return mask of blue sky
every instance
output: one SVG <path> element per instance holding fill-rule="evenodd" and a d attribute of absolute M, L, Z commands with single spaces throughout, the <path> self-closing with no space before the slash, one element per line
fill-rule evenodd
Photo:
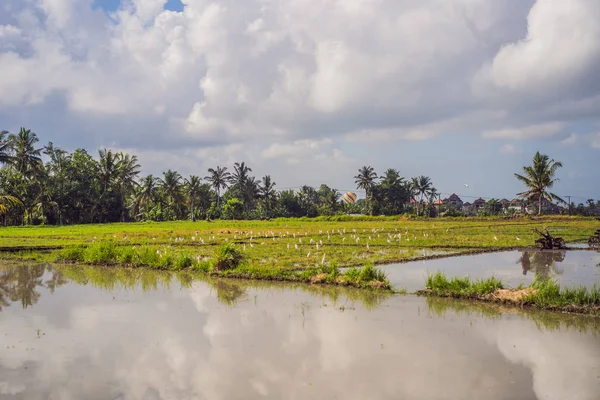
<path fill-rule="evenodd" d="M 115 11 L 120 6 L 121 2 L 120 0 L 94 0 L 93 6 L 100 8 L 106 11 Z M 179 0 L 168 0 L 164 7 L 167 10 L 178 11 L 178 12 L 183 10 L 183 3 Z"/>
<path fill-rule="evenodd" d="M 513 176 L 538 150 L 563 163 L 554 192 L 578 202 L 600 197 L 600 74 L 600 2 L 585 0 L 456 0 L 451 2 L 435 0 L 323 1 L 308 4 L 297 0 L 270 2 L 259 0 L 186 1 L 130 0 L 117 15 L 118 0 L 86 2 L 73 0 L 4 0 L 0 8 L 0 91 L 11 96 L 0 96 L 0 128 L 15 132 L 22 126 L 33 129 L 41 139 L 71 151 L 82 146 L 94 154 L 103 147 L 138 155 L 145 173 L 160 174 L 168 168 L 205 177 L 207 168 L 245 160 L 258 178 L 270 173 L 279 188 L 326 184 L 341 190 L 355 189 L 353 176 L 362 165 L 372 165 L 378 173 L 396 167 L 406 178 L 426 174 L 445 196 L 454 192 L 467 198 L 511 198 L 523 189 Z"/>

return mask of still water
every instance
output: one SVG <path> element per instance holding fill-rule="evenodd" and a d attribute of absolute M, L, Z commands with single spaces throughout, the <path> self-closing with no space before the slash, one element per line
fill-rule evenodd
<path fill-rule="evenodd" d="M 457 276 L 461 277 L 468 276 L 473 279 L 484 279 L 494 276 L 510 287 L 515 287 L 522 283 L 526 286 L 531 283 L 537 274 L 544 278 L 556 279 L 563 287 L 571 287 L 600 285 L 600 252 L 579 250 L 554 250 L 548 251 L 528 250 L 489 253 L 465 256 L 460 256 L 424 261 L 419 261 L 400 264 L 392 264 L 380 267 L 387 275 L 393 287 L 397 289 L 403 288 L 411 292 L 424 288 L 426 279 L 428 274 L 440 271 L 451 277 Z"/>
<path fill-rule="evenodd" d="M 493 306 L 448 300 L 435 300 L 409 296 L 385 296 L 366 291 L 352 291 L 303 285 L 293 286 L 234 281 L 200 281 L 187 274 L 172 275 L 139 270 L 107 269 L 74 266 L 61 268 L 38 266 L 0 266 L 0 399 L 429 399 L 598 399 L 600 392 L 600 319 L 545 313 L 522 313 Z"/>

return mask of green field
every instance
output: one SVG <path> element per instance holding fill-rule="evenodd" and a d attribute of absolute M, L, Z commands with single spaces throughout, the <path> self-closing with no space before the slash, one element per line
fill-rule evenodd
<path fill-rule="evenodd" d="M 343 221 L 330 221 L 323 219 L 284 219 L 268 221 L 238 221 L 139 223 L 125 223 L 90 225 L 29 227 L 0 227 L 0 250 L 5 258 L 24 257 L 49 260 L 48 249 L 93 245 L 110 242 L 118 246 L 150 246 L 176 253 L 185 252 L 198 259 L 208 260 L 214 257 L 216 250 L 226 243 L 232 243 L 246 255 L 250 265 L 256 267 L 263 266 L 297 270 L 334 261 L 340 266 L 357 266 L 395 262 L 436 255 L 457 254 L 462 252 L 533 246 L 537 235 L 531 230 L 548 228 L 551 233 L 563 237 L 567 243 L 586 240 L 597 227 L 598 223 L 595 219 L 575 217 L 547 217 L 538 219 L 432 219 L 424 220 L 389 218 L 348 219 Z"/>

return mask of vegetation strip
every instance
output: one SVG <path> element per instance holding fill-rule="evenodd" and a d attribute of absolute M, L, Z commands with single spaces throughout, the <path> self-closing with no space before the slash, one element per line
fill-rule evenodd
<path fill-rule="evenodd" d="M 248 263 L 246 257 L 238 247 L 230 243 L 225 244 L 219 248 L 214 259 L 196 257 L 184 252 L 176 253 L 167 248 L 158 248 L 154 246 L 132 246 L 128 247 L 118 246 L 111 242 L 103 242 L 88 246 L 82 246 L 66 248 L 59 252 L 54 261 L 61 263 L 81 263 L 108 266 L 116 265 L 128 267 L 143 267 L 152 269 L 177 271 L 190 270 L 217 276 L 240 278 L 330 284 L 376 289 L 391 290 L 391 286 L 385 274 L 372 265 L 368 265 L 361 268 L 350 268 L 342 273 L 334 262 L 308 268 L 298 271 L 267 266 L 253 266 Z"/>
<path fill-rule="evenodd" d="M 444 297 L 450 297 L 502 303 L 554 311 L 600 315 L 600 287 L 595 285 L 590 289 L 583 287 L 561 289 L 556 281 L 549 279 L 536 279 L 529 287 L 505 288 L 502 282 L 493 277 L 488 279 L 472 281 L 468 278 L 447 278 L 441 271 L 428 276 L 425 290 L 418 291 L 417 294 L 422 295 Z"/>

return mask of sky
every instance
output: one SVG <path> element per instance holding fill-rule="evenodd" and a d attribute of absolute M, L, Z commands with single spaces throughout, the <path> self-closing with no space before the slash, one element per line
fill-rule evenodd
<path fill-rule="evenodd" d="M 373 166 L 380 175 L 388 168 L 398 169 L 404 177 L 427 175 L 442 194 L 458 193 L 465 201 L 478 197 L 511 198 L 524 189 L 514 177 L 538 150 L 563 163 L 553 192 L 579 203 L 589 198 L 600 199 L 600 60 L 600 0 L 257 0 L 3 0 L 0 6 L 0 129 L 16 132 L 21 126 L 34 130 L 41 140 L 71 151 L 82 146 L 95 155 L 101 147 L 137 154 L 145 174 L 174 169 L 185 175 L 206 176 L 206 168 L 246 161 L 258 178 L 270 174 L 280 189 L 325 183 L 342 191 L 355 189 L 354 176 L 362 165 Z"/>

